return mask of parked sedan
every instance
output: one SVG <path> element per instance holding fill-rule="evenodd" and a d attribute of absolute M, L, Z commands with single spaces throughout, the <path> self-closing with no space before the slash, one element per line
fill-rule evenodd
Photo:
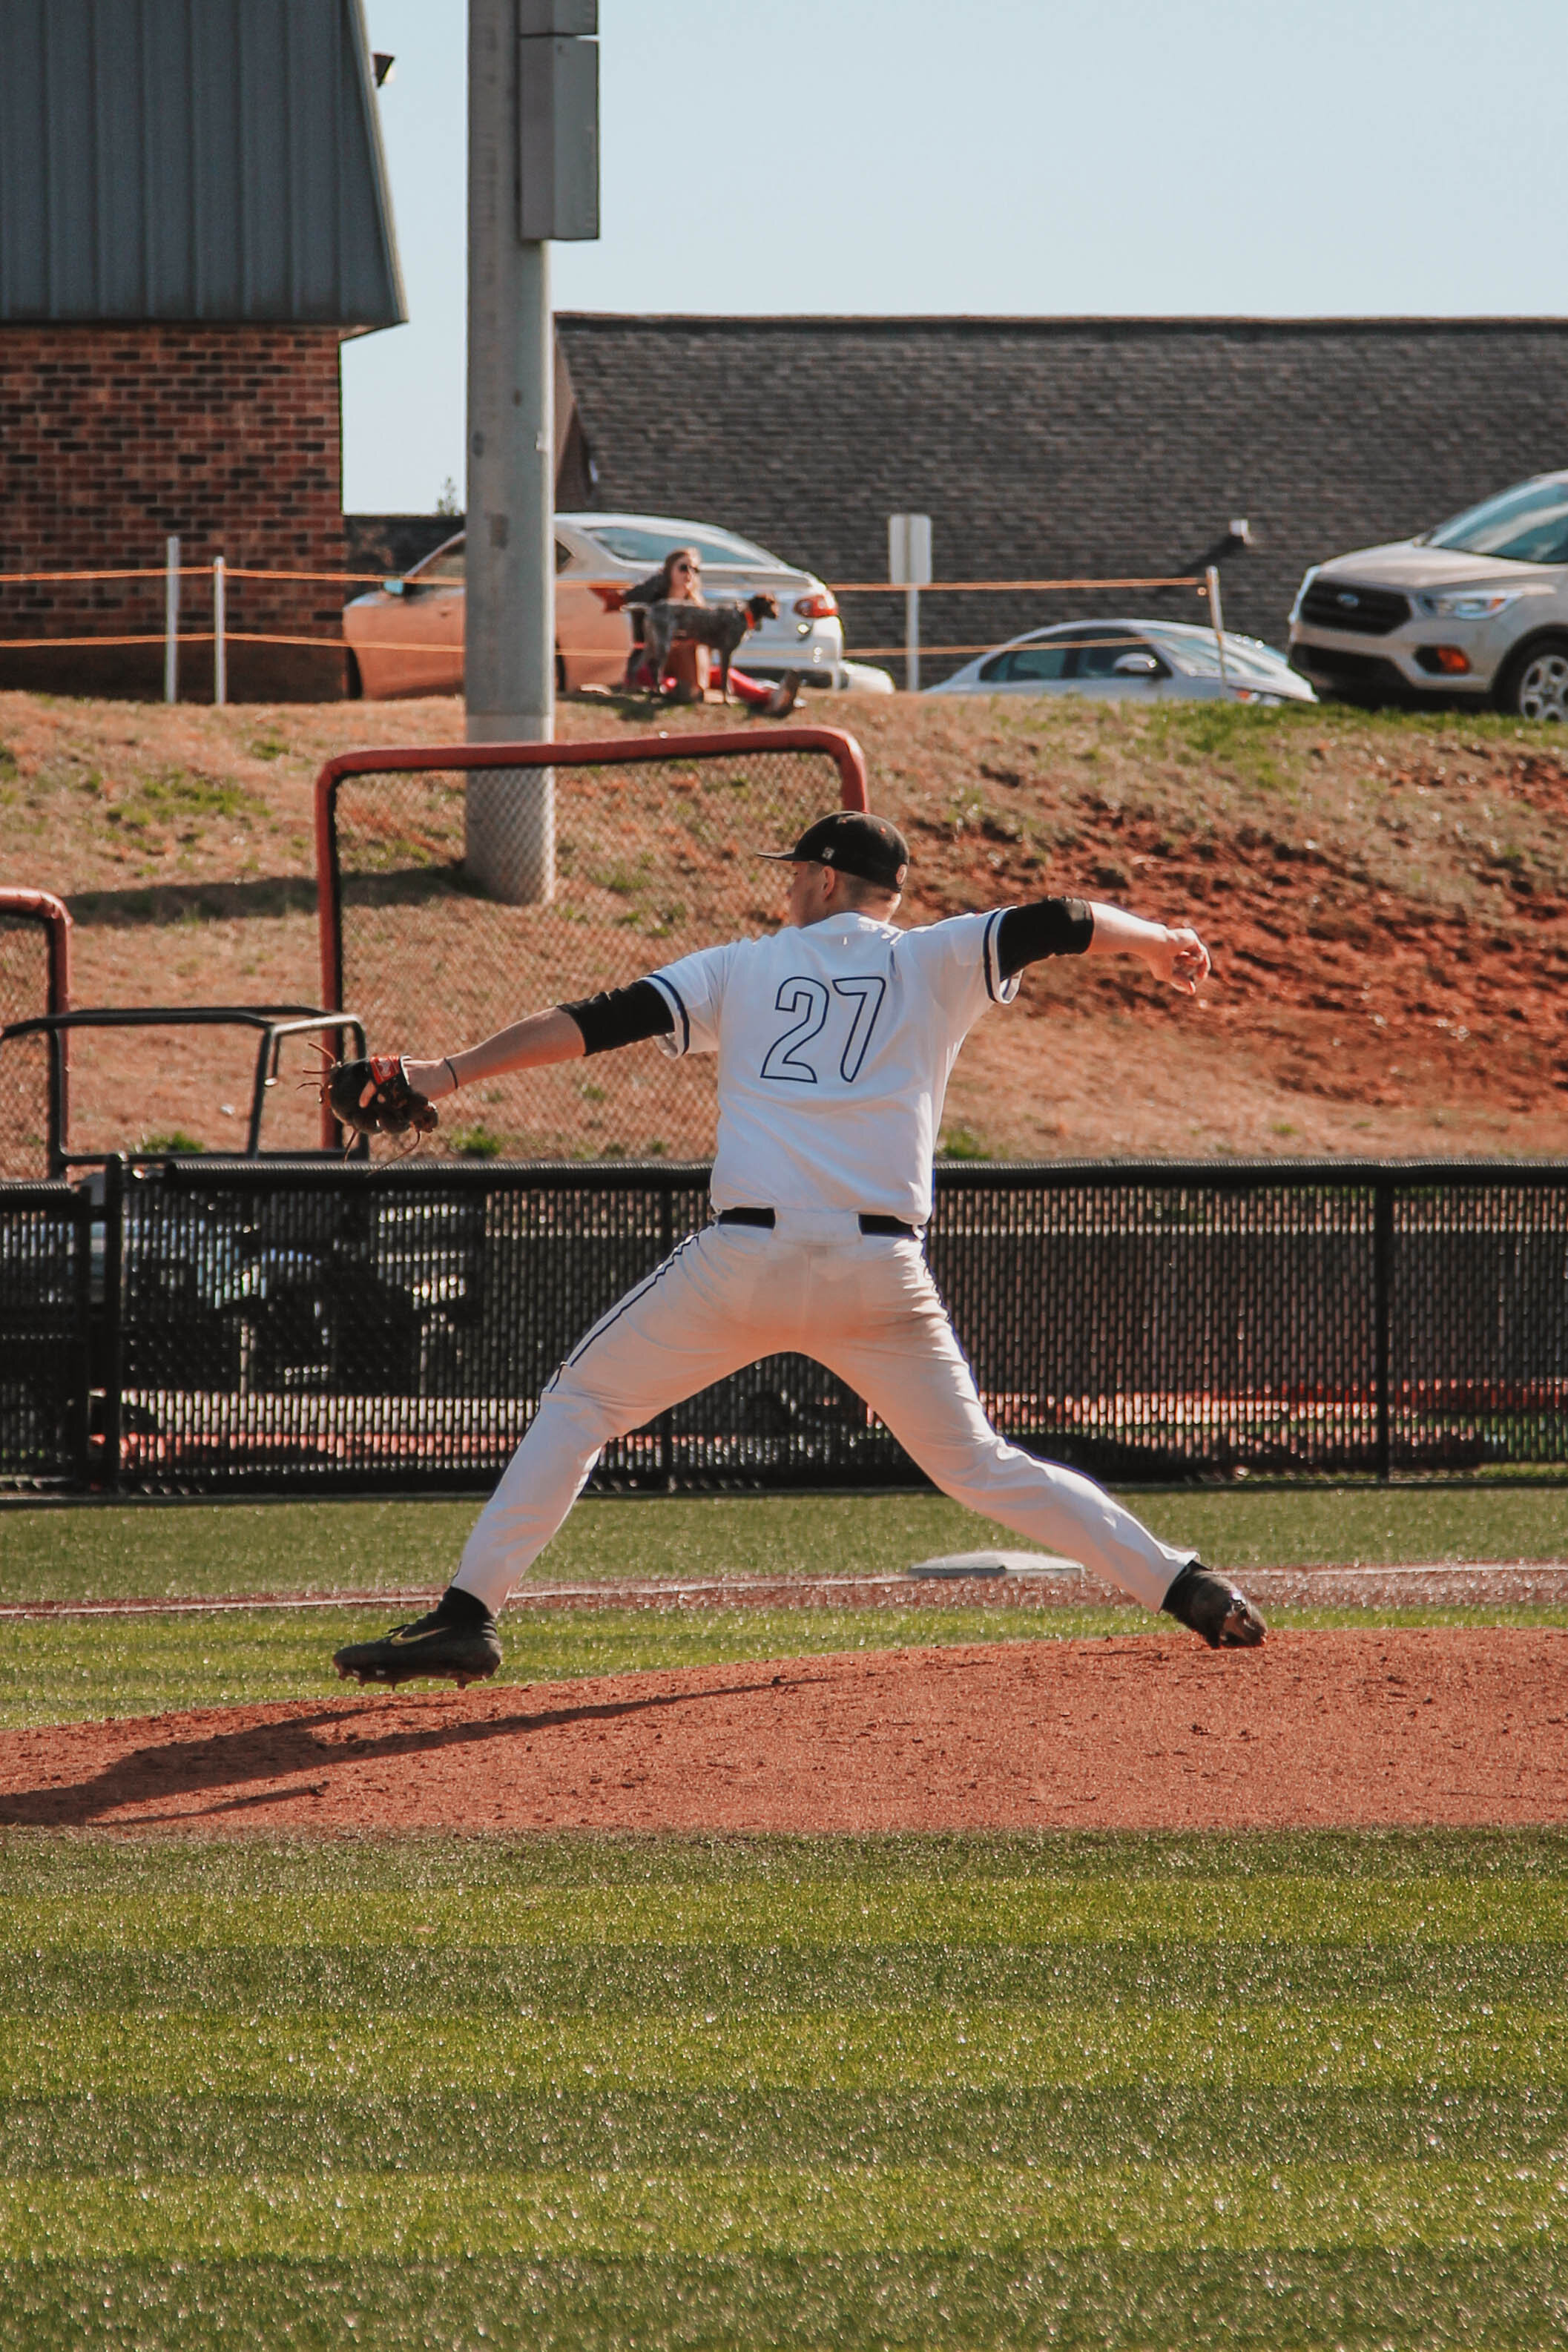
<path fill-rule="evenodd" d="M 742 601 L 760 591 L 776 598 L 779 614 L 748 635 L 739 665 L 747 674 L 771 682 L 795 669 L 808 684 L 843 688 L 856 682 L 844 660 L 843 632 L 835 598 L 822 581 L 734 534 L 677 518 L 574 512 L 555 518 L 557 689 L 621 684 L 632 642 L 631 622 L 621 603 L 626 589 L 649 576 L 670 549 L 692 544 L 702 555 L 706 602 Z M 464 681 L 465 538 L 459 532 L 401 579 L 392 579 L 346 605 L 342 623 L 353 666 L 350 688 L 372 698 L 460 691 Z"/>
<path fill-rule="evenodd" d="M 1316 700 L 1311 689 L 1279 652 L 1258 639 L 1226 632 L 1222 649 L 1212 628 L 1162 621 L 1116 619 L 1060 625 L 1029 633 L 976 658 L 928 691 L 933 694 L 1062 694 L 1139 703 L 1160 700 L 1220 698 L 1263 705 Z"/>

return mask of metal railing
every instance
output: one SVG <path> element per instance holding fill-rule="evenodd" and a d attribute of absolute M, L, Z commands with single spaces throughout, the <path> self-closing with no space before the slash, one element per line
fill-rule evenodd
<path fill-rule="evenodd" d="M 107 1163 L 88 1187 L 0 1187 L 0 1475 L 14 1484 L 194 1492 L 484 1489 L 526 1430 L 542 1385 L 580 1332 L 707 1216 L 703 1165 L 334 1165 L 194 1160 Z M 1568 1475 L 1568 1163 L 949 1164 L 941 1169 L 927 1254 L 994 1424 L 1018 1444 L 1121 1483 L 1249 1475 L 1382 1478 L 1510 1470 Z M 804 1358 L 776 1356 L 747 1368 L 607 1447 L 595 1477 L 605 1487 L 702 1491 L 914 1485 L 919 1474 L 844 1384 Z"/>
<path fill-rule="evenodd" d="M 213 649 L 213 701 L 221 707 L 227 699 L 227 653 L 230 646 L 285 646 L 342 653 L 348 645 L 343 635 L 235 628 L 227 615 L 230 586 L 240 582 L 373 587 L 383 585 L 386 574 L 363 572 L 308 571 L 230 564 L 221 554 L 200 565 L 182 562 L 179 539 L 170 538 L 164 565 L 0 572 L 0 589 L 103 582 L 162 583 L 163 614 L 162 628 L 131 633 L 0 636 L 0 652 L 80 650 L 161 646 L 164 655 L 164 699 L 178 699 L 180 649 L 209 646 Z M 917 599 L 1004 595 L 1190 591 L 1219 608 L 1215 572 L 1208 572 L 926 582 L 915 592 Z M 200 583 L 210 589 L 211 628 L 192 628 L 182 615 L 184 583 Z M 919 641 L 914 641 L 926 657 L 963 659 L 991 649 L 995 638 L 946 642 Z M 858 581 L 830 584 L 834 597 L 900 598 L 907 593 L 897 583 Z M 908 637 L 904 641 L 855 646 L 853 656 L 863 660 L 903 656 L 918 677 L 918 658 Z M 449 637 L 423 642 L 399 635 L 397 652 L 453 656 L 461 647 Z M 605 646 L 557 643 L 559 656 L 603 656 Z M 582 583 L 599 591 L 619 590 L 626 583 L 609 580 Z M 434 589 L 462 584 L 445 582 L 424 583 Z"/>
<path fill-rule="evenodd" d="M 358 1058 L 365 1053 L 364 1031 L 355 1013 L 299 1004 L 289 1005 L 102 1007 L 58 1011 L 0 1025 L 0 1049 L 37 1042 L 47 1049 L 48 1072 L 44 1145 L 47 1176 L 56 1179 L 78 1165 L 98 1165 L 121 1155 L 107 1149 L 74 1149 L 69 1129 L 68 1043 L 73 1034 L 110 1030 L 236 1029 L 257 1036 L 245 1150 L 247 1157 L 260 1155 L 263 1120 L 269 1093 L 279 1085 L 280 1059 L 285 1042 L 300 1039 L 331 1041 L 331 1058 L 342 1058 L 345 1040 Z M 0 1109 L 11 1103 L 16 1088 L 0 1084 Z M 8 1082 L 10 1056 L 0 1052 L 0 1074 Z M 354 1147 L 363 1153 L 363 1138 Z"/>
<path fill-rule="evenodd" d="M 228 648 L 232 646 L 285 646 L 342 653 L 345 642 L 341 635 L 234 628 L 228 617 L 229 587 L 235 582 L 356 585 L 378 584 L 384 575 L 278 569 L 230 564 L 221 554 L 200 565 L 183 562 L 179 538 L 168 538 L 163 565 L 0 572 L 0 589 L 21 586 L 47 587 L 91 583 L 159 583 L 163 592 L 163 625 L 156 630 L 0 636 L 0 653 L 162 646 L 163 654 L 163 699 L 172 704 L 179 698 L 179 658 L 182 648 L 209 646 L 213 652 L 213 700 L 220 708 L 227 701 Z M 181 616 L 184 584 L 194 580 L 210 586 L 212 628 L 191 628 Z"/>

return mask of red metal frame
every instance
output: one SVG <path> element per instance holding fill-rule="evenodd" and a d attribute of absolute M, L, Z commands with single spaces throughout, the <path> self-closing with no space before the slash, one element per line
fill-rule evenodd
<path fill-rule="evenodd" d="M 778 751 L 822 751 L 833 760 L 839 772 L 842 807 L 862 811 L 869 807 L 866 761 L 858 740 L 843 730 L 803 726 L 770 728 L 764 737 L 754 730 L 568 742 L 384 747 L 346 752 L 328 761 L 320 771 L 315 789 L 315 832 L 322 1008 L 342 1011 L 342 949 L 334 808 L 338 786 L 344 778 L 367 774 L 494 768 L 635 765 L 657 760 L 721 758 Z"/>
<path fill-rule="evenodd" d="M 37 921 L 47 930 L 48 960 L 48 1014 L 62 1013 L 70 1011 L 70 948 L 72 921 L 66 905 L 54 894 L 41 890 L 7 887 L 0 889 L 0 916 Z"/>
<path fill-rule="evenodd" d="M 72 919 L 66 906 L 55 894 L 43 890 L 16 887 L 0 888 L 0 916 L 37 924 L 46 931 L 47 964 L 47 1016 L 63 1016 L 70 1012 Z M 48 1051 L 48 1128 L 51 1138 L 62 1129 L 68 1113 L 68 1038 L 63 1034 L 50 1041 Z M 51 1150 L 49 1175 L 57 1174 Z"/>

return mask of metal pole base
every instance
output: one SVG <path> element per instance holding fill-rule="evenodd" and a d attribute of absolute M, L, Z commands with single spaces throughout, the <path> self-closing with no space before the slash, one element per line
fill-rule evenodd
<path fill-rule="evenodd" d="M 510 905 L 548 904 L 554 897 L 554 771 L 547 766 L 473 771 L 468 775 L 465 801 L 465 869 L 471 882 L 489 898 Z"/>

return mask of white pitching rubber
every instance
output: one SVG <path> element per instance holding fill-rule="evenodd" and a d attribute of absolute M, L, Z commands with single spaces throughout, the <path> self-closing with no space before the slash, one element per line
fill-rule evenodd
<path fill-rule="evenodd" d="M 1037 1551 L 984 1549 L 972 1552 L 934 1557 L 911 1566 L 908 1573 L 916 1579 L 948 1579 L 1015 1577 L 1058 1580 L 1079 1580 L 1085 1571 L 1079 1561 Z"/>

